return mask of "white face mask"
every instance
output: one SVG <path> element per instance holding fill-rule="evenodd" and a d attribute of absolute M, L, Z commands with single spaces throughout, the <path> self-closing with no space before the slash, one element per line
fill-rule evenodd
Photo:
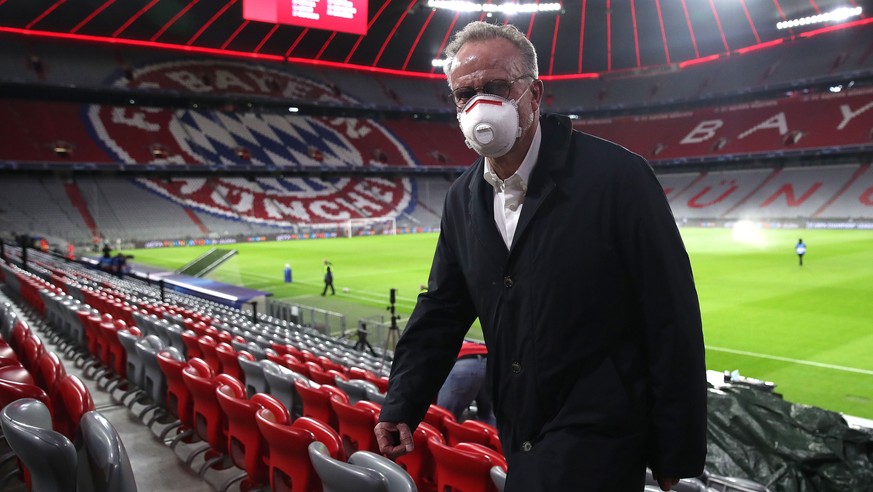
<path fill-rule="evenodd" d="M 519 124 L 519 117 L 517 100 L 508 100 L 491 94 L 478 94 L 469 100 L 462 110 L 456 114 L 462 131 L 465 137 L 467 146 L 483 156 L 493 158 L 500 157 L 506 154 L 522 134 L 522 129 Z M 526 90 L 519 99 L 526 94 Z"/>

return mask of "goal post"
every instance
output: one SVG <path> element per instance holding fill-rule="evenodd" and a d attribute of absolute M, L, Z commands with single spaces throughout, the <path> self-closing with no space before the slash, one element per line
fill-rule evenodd
<path fill-rule="evenodd" d="M 374 217 L 372 218 L 361 218 L 351 219 L 345 222 L 343 228 L 345 237 L 369 236 L 378 235 L 396 235 L 396 218 L 392 217 Z"/>

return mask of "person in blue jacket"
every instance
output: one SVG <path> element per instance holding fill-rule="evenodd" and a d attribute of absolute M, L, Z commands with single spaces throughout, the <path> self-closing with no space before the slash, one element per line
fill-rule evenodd
<path fill-rule="evenodd" d="M 798 257 L 799 261 L 799 266 L 803 267 L 803 258 L 806 252 L 806 246 L 802 239 L 803 238 L 799 238 L 797 243 L 795 247 L 795 251 Z"/>

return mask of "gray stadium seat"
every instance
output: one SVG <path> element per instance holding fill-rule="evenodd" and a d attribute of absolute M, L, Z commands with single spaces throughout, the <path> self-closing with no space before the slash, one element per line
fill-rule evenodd
<path fill-rule="evenodd" d="M 401 467 L 391 460 L 381 455 L 368 451 L 363 450 L 353 453 L 349 458 L 349 463 L 374 470 L 382 474 L 388 482 L 388 489 L 392 492 L 416 492 L 417 490 L 415 483 L 411 476 Z"/>
<path fill-rule="evenodd" d="M 278 364 L 263 364 L 263 370 L 264 376 L 269 389 L 270 394 L 277 398 L 288 410 L 291 415 L 296 419 L 302 415 L 302 402 L 296 392 L 294 385 L 294 380 L 302 380 L 305 384 L 310 385 L 309 379 L 304 376 Z"/>
<path fill-rule="evenodd" d="M 0 426 L 9 445 L 30 472 L 33 491 L 51 491 L 74 490 L 77 479 L 77 453 L 73 443 L 63 435 L 52 430 L 51 416 L 47 407 L 38 400 L 26 398 L 9 403 L 0 413 Z"/>
<path fill-rule="evenodd" d="M 371 469 L 351 464 L 332 458 L 323 443 L 316 441 L 309 444 L 308 453 L 313 467 L 321 480 L 323 492 L 389 492 L 388 480 L 380 473 Z"/>
<path fill-rule="evenodd" d="M 500 466 L 493 466 L 490 470 L 490 476 L 498 492 L 503 492 L 505 487 L 506 477 L 506 471 Z"/>
<path fill-rule="evenodd" d="M 82 481 L 84 477 L 80 478 L 79 490 L 92 490 L 96 492 L 136 492 L 137 489 L 132 468 L 125 448 L 116 430 L 104 416 L 95 411 L 84 413 L 81 420 L 81 428 L 83 444 L 89 460 L 90 480 L 90 488 L 82 488 Z"/>

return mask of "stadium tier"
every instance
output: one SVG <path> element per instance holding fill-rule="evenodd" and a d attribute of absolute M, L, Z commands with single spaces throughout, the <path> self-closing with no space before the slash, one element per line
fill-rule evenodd
<path fill-rule="evenodd" d="M 475 159 L 454 123 L 444 122 L 382 120 L 359 118 L 331 118 L 186 109 L 182 110 L 40 102 L 4 101 L 0 109 L 0 124 L 11 130 L 0 136 L 0 161 L 67 163 L 182 165 L 219 167 L 225 169 L 347 169 L 392 166 L 466 166 Z M 656 165 L 678 163 L 840 153 L 869 149 L 873 119 L 873 88 L 858 88 L 835 93 L 813 93 L 704 108 L 593 119 L 577 119 L 575 128 L 619 143 L 646 157 Z"/>
<path fill-rule="evenodd" d="M 131 46 L 117 47 L 38 39 L 23 42 L 20 38 L 0 33 L 0 81 L 40 83 L 67 87 L 166 90 L 196 93 L 280 97 L 290 102 L 331 104 L 354 102 L 361 106 L 411 110 L 450 111 L 446 82 L 436 79 L 416 79 L 388 74 L 336 69 L 317 65 L 238 61 L 204 56 L 193 59 L 182 54 Z M 696 101 L 773 90 L 789 91 L 825 82 L 843 83 L 868 77 L 873 30 L 860 27 L 811 36 L 804 36 L 704 59 L 704 63 L 676 63 L 601 73 L 593 72 L 582 78 L 546 78 L 545 106 L 549 111 L 572 112 L 640 107 L 684 101 Z M 309 91 L 289 90 L 288 80 L 308 80 Z"/>
<path fill-rule="evenodd" d="M 183 177 L 170 179 L 105 177 L 91 176 L 69 181 L 46 176 L 39 178 L 8 177 L 0 181 L 0 219 L 10 231 L 27 231 L 87 245 L 95 236 L 141 243 L 154 239 L 180 239 L 306 232 L 310 228 L 336 236 L 348 220 L 378 217 L 396 218 L 398 230 L 438 227 L 442 208 L 442 199 L 451 181 L 443 176 L 415 176 L 392 178 L 369 176 L 324 178 L 306 177 L 271 178 Z M 836 219 L 873 220 L 873 170 L 869 164 L 852 165 L 732 170 L 659 175 L 677 220 L 715 219 L 720 220 Z"/>

